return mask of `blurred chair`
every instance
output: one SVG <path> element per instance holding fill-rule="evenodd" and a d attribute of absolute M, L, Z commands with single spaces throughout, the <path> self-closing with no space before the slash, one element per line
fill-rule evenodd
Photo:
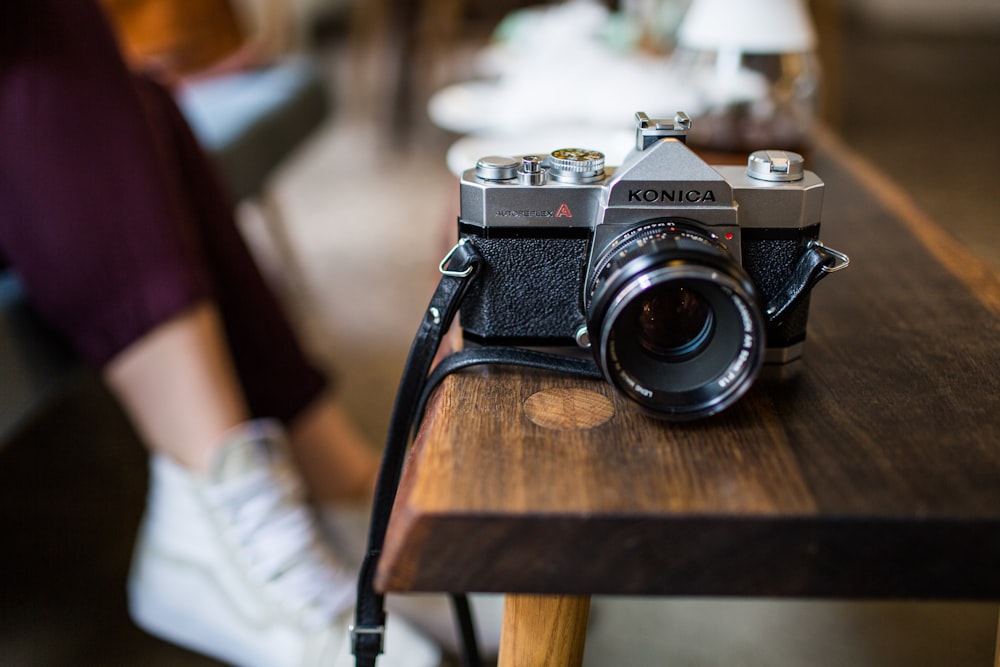
<path fill-rule="evenodd" d="M 27 305 L 22 289 L 15 275 L 5 269 L 0 271 L 0 375 L 2 386 L 0 393 L 0 448 L 8 442 L 82 373 L 82 366 L 66 341 L 48 328 Z"/>
<path fill-rule="evenodd" d="M 238 201 L 262 194 L 269 176 L 325 119 L 329 107 L 327 90 L 314 64 L 306 57 L 290 57 L 264 68 L 200 80 L 187 85 L 178 96 L 179 105 L 199 140 L 217 164 L 234 199 Z"/>
<path fill-rule="evenodd" d="M 434 83 L 432 79 L 439 64 L 455 56 L 454 46 L 470 34 L 485 39 L 504 16 L 515 10 L 534 5 L 556 3 L 560 0 L 371 0 L 355 4 L 353 33 L 355 37 L 355 52 L 368 57 L 379 51 L 384 52 L 383 84 L 380 88 L 385 94 L 378 111 L 390 125 L 397 140 L 406 140 L 419 110 L 417 105 L 420 94 L 428 92 L 425 88 Z"/>
<path fill-rule="evenodd" d="M 198 80 L 184 87 L 178 97 L 178 103 L 200 142 L 216 163 L 235 201 L 252 200 L 257 204 L 278 260 L 282 283 L 291 297 L 304 298 L 305 278 L 292 244 L 284 216 L 269 183 L 274 172 L 322 123 L 327 116 L 330 105 L 327 88 L 315 63 L 305 56 L 283 58 L 263 68 Z"/>

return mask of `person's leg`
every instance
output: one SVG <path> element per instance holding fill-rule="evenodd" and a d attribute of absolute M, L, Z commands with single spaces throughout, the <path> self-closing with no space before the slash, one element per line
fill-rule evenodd
<path fill-rule="evenodd" d="M 139 89 L 148 114 L 167 131 L 165 147 L 184 168 L 178 175 L 184 191 L 190 194 L 192 215 L 196 217 L 199 239 L 208 262 L 232 356 L 252 415 L 278 418 L 288 427 L 292 452 L 316 501 L 328 503 L 363 499 L 370 494 L 378 466 L 377 449 L 360 434 L 340 404 L 334 387 L 316 370 L 301 347 L 280 304 L 264 280 L 232 218 L 233 204 L 178 110 L 162 88 L 140 80 Z"/>
<path fill-rule="evenodd" d="M 227 350 L 220 320 L 214 306 L 206 301 L 154 329 L 117 355 L 105 366 L 104 377 L 138 429 L 143 440 L 151 450 L 170 457 L 189 469 L 204 473 L 223 434 L 249 419 L 250 415 Z"/>
<path fill-rule="evenodd" d="M 158 121 L 156 95 L 129 77 L 96 6 L 89 0 L 4 0 L 0 8 L 0 206 L 0 248 L 22 278 L 27 295 L 39 313 L 69 338 L 87 361 L 101 369 L 151 447 L 149 497 L 128 583 L 133 617 L 153 633 L 239 665 L 306 665 L 327 665 L 347 656 L 346 627 L 354 588 L 350 571 L 340 566 L 322 544 L 276 423 L 245 419 L 265 412 L 288 421 L 321 398 L 325 378 L 306 362 L 272 299 L 257 293 L 261 283 L 243 246 L 229 244 L 235 232 L 228 210 L 217 226 L 205 225 L 200 195 L 186 183 L 189 168 Z M 397 621 L 389 633 L 389 664 L 435 665 L 439 653 L 426 641 Z"/>
<path fill-rule="evenodd" d="M 151 448 L 193 467 L 203 466 L 211 446 L 228 428 L 249 417 L 243 392 L 234 373 L 219 321 L 208 304 L 216 299 L 213 270 L 208 264 L 182 180 L 170 166 L 170 145 L 157 130 L 146 96 L 125 68 L 96 6 L 82 1 L 30 7 L 27 0 L 14 0 L 3 5 L 3 35 L 8 58 L 0 77 L 0 111 L 5 119 L 0 156 L 0 244 L 24 283 L 30 301 L 50 323 L 67 335 L 88 362 L 105 370 L 109 383 Z"/>
<path fill-rule="evenodd" d="M 315 500 L 320 503 L 334 504 L 358 502 L 367 503 L 373 492 L 378 463 L 374 450 L 333 393 L 323 393 L 289 424 L 289 440 L 292 453 Z"/>
<path fill-rule="evenodd" d="M 232 220 L 232 204 L 166 91 L 143 80 L 129 79 L 109 33 L 86 2 L 58 3 L 50 9 L 22 0 L 12 0 L 1 7 L 7 64 L 0 74 L 4 94 L 0 104 L 7 130 L 0 137 L 0 245 L 22 276 L 31 299 L 43 316 L 68 335 L 87 360 L 97 367 L 109 366 L 111 383 L 126 406 L 142 404 L 129 390 L 137 384 L 116 382 L 119 355 L 134 361 L 149 356 L 146 334 L 205 300 L 216 304 L 249 413 L 295 423 L 292 446 L 304 464 L 317 497 L 337 500 L 371 483 L 377 460 L 373 449 L 357 439 L 327 391 L 327 380 L 306 359 L 281 309 L 263 281 Z M 169 440 L 155 438 L 150 445 L 190 463 L 200 458 L 190 450 L 205 438 Z M 230 408 L 242 399 L 226 399 Z M 151 413 L 135 413 L 140 421 Z"/>

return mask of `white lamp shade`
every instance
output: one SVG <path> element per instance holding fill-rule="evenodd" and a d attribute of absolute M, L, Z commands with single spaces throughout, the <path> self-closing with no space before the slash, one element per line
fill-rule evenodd
<path fill-rule="evenodd" d="M 732 50 L 748 53 L 782 53 L 810 51 L 816 47 L 816 35 L 808 11 L 802 0 L 693 0 L 678 30 L 678 44 L 683 47 L 700 50 Z"/>

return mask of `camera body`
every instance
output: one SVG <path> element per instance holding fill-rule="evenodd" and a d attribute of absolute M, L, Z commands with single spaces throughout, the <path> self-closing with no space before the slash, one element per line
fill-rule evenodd
<path fill-rule="evenodd" d="M 459 236 L 473 241 L 485 261 L 479 277 L 470 287 L 460 311 L 464 337 L 483 344 L 590 347 L 607 378 L 654 413 L 686 419 L 721 411 L 748 388 L 763 361 L 785 363 L 800 356 L 809 309 L 807 296 L 777 319 L 768 318 L 766 305 L 784 289 L 802 256 L 819 235 L 824 184 L 814 173 L 803 170 L 801 156 L 781 151 L 757 151 L 746 166 L 710 166 L 684 144 L 690 121 L 682 114 L 663 121 L 636 114 L 636 145 L 618 168 L 606 168 L 602 154 L 584 149 L 560 149 L 546 155 L 484 158 L 462 176 Z"/>

